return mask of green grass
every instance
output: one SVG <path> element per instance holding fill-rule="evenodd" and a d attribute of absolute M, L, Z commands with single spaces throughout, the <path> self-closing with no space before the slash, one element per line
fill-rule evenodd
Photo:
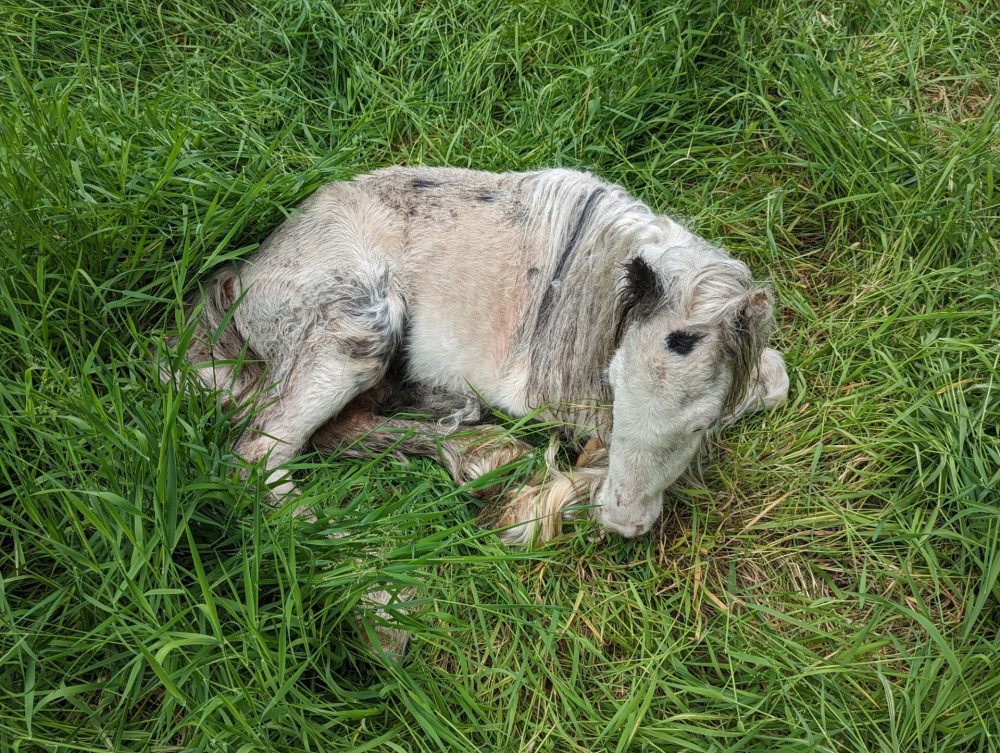
<path fill-rule="evenodd" d="M 329 2 L 325 0 L 0 0 L 0 751 L 612 750 L 617 751 L 1000 751 L 1000 245 L 1000 111 L 1000 10 L 986 0 L 663 2 Z M 793 391 L 786 407 L 729 429 L 702 489 L 671 493 L 662 525 L 640 540 L 591 541 L 585 530 L 534 550 L 506 549 L 475 523 L 477 505 L 432 464 L 301 459 L 302 496 L 330 514 L 329 524 L 309 525 L 268 509 L 229 453 L 230 428 L 212 395 L 161 385 L 148 354 L 182 322 L 178 303 L 216 263 L 249 252 L 295 203 L 323 183 L 396 162 L 520 170 L 557 164 L 592 169 L 726 245 L 778 289 L 778 343 L 789 363 Z M 380 661 L 354 626 L 353 607 L 374 583 L 419 584 L 419 607 L 404 618 L 416 637 L 404 664 Z"/>

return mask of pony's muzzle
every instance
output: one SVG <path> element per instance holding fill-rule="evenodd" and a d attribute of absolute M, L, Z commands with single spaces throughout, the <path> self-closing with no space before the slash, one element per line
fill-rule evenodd
<path fill-rule="evenodd" d="M 611 491 L 606 483 L 598 497 L 599 505 L 592 511 L 592 516 L 605 530 L 618 534 L 625 538 L 633 538 L 643 535 L 649 531 L 659 518 L 662 510 L 662 495 L 657 495 L 651 500 L 637 500 L 624 498 L 621 490 Z"/>
<path fill-rule="evenodd" d="M 651 514 L 642 515 L 641 517 L 622 520 L 618 520 L 602 515 L 599 509 L 597 518 L 602 527 L 606 530 L 617 534 L 625 538 L 635 538 L 643 535 L 651 529 L 659 517 L 659 509 Z"/>

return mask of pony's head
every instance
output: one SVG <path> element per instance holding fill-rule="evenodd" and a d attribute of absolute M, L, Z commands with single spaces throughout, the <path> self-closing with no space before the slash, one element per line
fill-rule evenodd
<path fill-rule="evenodd" d="M 613 395 L 608 475 L 599 493 L 594 515 L 604 528 L 630 538 L 647 532 L 660 515 L 664 490 L 676 481 L 695 461 L 713 429 L 727 421 L 747 399 L 760 399 L 747 392 L 757 390 L 763 347 L 772 318 L 773 300 L 770 290 L 753 283 L 746 265 L 707 245 L 650 246 L 627 262 L 619 281 L 617 321 L 614 337 L 615 350 L 607 372 Z"/>

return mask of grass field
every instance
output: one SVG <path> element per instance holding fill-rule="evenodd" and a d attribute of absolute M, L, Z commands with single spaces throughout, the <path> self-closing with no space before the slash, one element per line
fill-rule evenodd
<path fill-rule="evenodd" d="M 664 0 L 660 2 L 333 2 L 321 0 L 0 0 L 0 751 L 991 751 L 1000 750 L 1000 240 L 1000 98 L 1000 8 L 988 0 Z M 164 334 L 183 325 L 178 303 L 215 264 L 251 251 L 289 208 L 324 182 L 396 163 L 519 169 L 556 165 L 590 168 L 726 246 L 776 287 L 780 306 L 775 340 L 788 360 L 793 389 L 786 407 L 729 429 L 701 488 L 670 493 L 662 525 L 642 539 L 593 541 L 586 530 L 534 549 L 507 549 L 475 523 L 477 504 L 432 464 L 300 459 L 303 498 L 328 512 L 330 525 L 309 525 L 268 509 L 227 450 L 230 428 L 212 396 L 161 385 L 148 356 Z M 403 664 L 378 659 L 355 629 L 351 610 L 375 582 L 419 585 L 418 608 L 404 618 L 415 637 Z"/>

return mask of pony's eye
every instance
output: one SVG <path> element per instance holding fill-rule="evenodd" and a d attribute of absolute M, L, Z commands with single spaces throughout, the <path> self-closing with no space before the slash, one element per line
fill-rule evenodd
<path fill-rule="evenodd" d="M 670 333 L 665 340 L 668 350 L 682 356 L 688 355 L 695 346 L 703 337 L 703 335 L 684 331 L 676 331 Z"/>

